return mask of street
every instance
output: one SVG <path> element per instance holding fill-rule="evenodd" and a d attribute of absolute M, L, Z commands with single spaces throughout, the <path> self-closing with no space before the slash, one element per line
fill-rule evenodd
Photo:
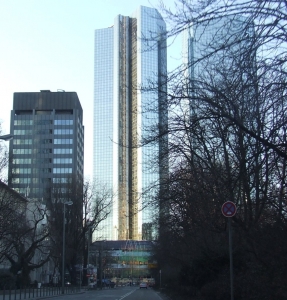
<path fill-rule="evenodd" d="M 90 290 L 80 294 L 68 295 L 56 297 L 60 300 L 82 300 L 86 299 L 105 300 L 109 299 L 110 300 L 163 300 L 159 293 L 151 288 L 145 289 L 141 289 L 137 286 L 138 287 L 123 286 L 125 287 L 119 287 L 111 289 L 95 290 Z"/>

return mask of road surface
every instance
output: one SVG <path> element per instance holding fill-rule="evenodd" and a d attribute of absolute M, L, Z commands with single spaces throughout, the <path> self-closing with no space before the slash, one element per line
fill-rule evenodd
<path fill-rule="evenodd" d="M 103 300 L 164 300 L 165 298 L 152 288 L 144 289 L 140 289 L 137 285 L 137 287 L 124 286 L 126 287 L 119 287 L 107 289 L 99 290 L 90 290 L 80 294 L 68 295 L 56 297 L 60 300 L 84 300 L 88 299 Z"/>

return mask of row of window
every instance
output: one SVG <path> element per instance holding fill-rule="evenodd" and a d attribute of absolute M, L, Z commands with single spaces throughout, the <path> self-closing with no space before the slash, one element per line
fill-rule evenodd
<path fill-rule="evenodd" d="M 73 120 L 54 120 L 54 124 L 57 125 L 73 125 Z"/>
<path fill-rule="evenodd" d="M 12 183 L 15 184 L 28 184 L 32 183 L 35 184 L 42 183 L 44 184 L 52 182 L 50 178 L 29 178 L 31 177 L 25 178 L 17 177 L 13 177 L 12 179 Z"/>
<path fill-rule="evenodd" d="M 52 182 L 55 183 L 60 184 L 64 184 L 62 183 L 66 184 L 71 182 L 71 178 L 67 178 L 63 177 L 64 178 L 57 177 L 59 178 L 52 178 Z"/>
<path fill-rule="evenodd" d="M 16 145 L 31 145 L 32 143 L 32 139 L 13 139 L 13 144 Z"/>
<path fill-rule="evenodd" d="M 33 120 L 14 120 L 14 125 L 33 125 Z"/>
<path fill-rule="evenodd" d="M 47 194 L 49 191 L 49 190 L 42 188 L 29 188 L 25 187 L 27 188 L 14 188 L 15 191 L 21 194 L 26 195 L 29 197 L 38 196 L 38 195 L 42 195 L 46 192 Z"/>
<path fill-rule="evenodd" d="M 30 135 L 34 132 L 32 130 L 14 130 L 14 135 Z"/>
<path fill-rule="evenodd" d="M 15 158 L 17 159 L 13 159 L 13 164 L 31 164 L 31 162 L 34 164 L 41 164 L 52 163 L 52 159 L 50 158 L 36 158 L 32 160 L 31 158 Z M 72 158 L 55 158 L 53 161 L 54 164 L 71 164 L 72 162 Z"/>
<path fill-rule="evenodd" d="M 33 161 L 29 158 L 22 158 L 24 159 L 20 158 L 22 159 L 13 159 L 13 164 L 31 164 L 31 161 Z"/>
<path fill-rule="evenodd" d="M 60 135 L 69 134 L 67 135 L 73 134 L 73 130 L 71 129 L 55 129 L 54 132 L 54 134 Z"/>
<path fill-rule="evenodd" d="M 55 158 L 53 161 L 54 164 L 71 164 L 72 162 L 72 158 Z"/>
<path fill-rule="evenodd" d="M 14 120 L 14 125 L 31 125 L 35 124 L 36 125 L 45 125 L 52 124 L 52 120 L 34 120 L 36 121 L 30 120 Z M 73 125 L 73 120 L 54 120 L 54 125 Z"/>
<path fill-rule="evenodd" d="M 32 154 L 32 149 L 13 149 L 13 154 Z"/>
<path fill-rule="evenodd" d="M 53 174 L 71 174 L 72 172 L 72 168 L 52 168 L 54 169 L 48 168 L 44 168 L 40 169 L 33 169 L 33 173 L 51 173 L 53 170 Z M 12 168 L 12 174 L 31 174 L 32 171 L 31 168 Z"/>
<path fill-rule="evenodd" d="M 31 174 L 31 168 L 12 168 L 12 174 Z"/>
<path fill-rule="evenodd" d="M 54 139 L 54 144 L 73 144 L 73 139 Z"/>
<path fill-rule="evenodd" d="M 52 159 L 48 158 L 36 158 L 32 160 L 33 159 L 27 158 L 16 158 L 18 159 L 13 159 L 13 164 L 31 164 L 31 162 L 34 164 L 43 164 L 52 163 Z M 55 158 L 53 161 L 54 164 L 72 164 L 72 158 Z"/>
<path fill-rule="evenodd" d="M 64 149 L 58 148 L 60 149 L 54 149 L 53 152 L 55 154 L 72 154 L 73 150 L 72 152 L 72 149 L 68 148 L 66 149 Z"/>
<path fill-rule="evenodd" d="M 31 178 L 12 178 L 12 183 L 15 184 L 27 184 L 31 183 Z"/>
<path fill-rule="evenodd" d="M 13 144 L 16 145 L 32 145 L 32 139 L 13 139 Z M 54 139 L 54 144 L 73 144 L 73 139 Z M 36 141 L 38 142 L 36 143 L 43 144 L 52 144 L 53 140 L 51 139 L 41 139 Z"/>
<path fill-rule="evenodd" d="M 72 168 L 53 168 L 53 174 L 71 174 L 72 172 Z"/>
<path fill-rule="evenodd" d="M 14 131 L 14 135 L 31 135 L 33 134 L 33 130 L 29 129 L 15 129 Z M 54 132 L 54 134 L 59 135 L 65 135 L 65 134 L 69 135 L 73 134 L 73 129 L 55 129 Z M 51 129 L 40 129 L 35 131 L 36 134 L 51 134 L 53 133 Z"/>
<path fill-rule="evenodd" d="M 69 183 L 71 182 L 71 178 L 62 177 L 58 178 L 36 178 L 24 177 L 26 178 L 18 177 L 13 177 L 12 179 L 12 183 L 16 183 L 14 184 L 21 183 L 26 184 L 31 183 L 35 184 L 42 183 L 51 183 L 51 179 L 53 183 L 63 184 L 64 183 Z"/>
<path fill-rule="evenodd" d="M 73 149 L 69 148 L 65 149 L 60 148 L 58 149 L 53 149 L 53 153 L 56 154 L 71 154 L 73 153 Z M 13 154 L 32 154 L 32 149 L 13 149 Z M 52 149 L 33 149 L 33 154 L 42 153 L 52 153 Z"/>

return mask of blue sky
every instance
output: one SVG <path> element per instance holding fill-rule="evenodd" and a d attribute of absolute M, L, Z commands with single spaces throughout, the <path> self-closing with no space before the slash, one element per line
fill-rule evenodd
<path fill-rule="evenodd" d="M 159 1 L 149 0 L 0 0 L 0 101 L 1 105 L 0 114 L 0 120 L 2 124 L 2 134 L 9 133 L 10 123 L 10 114 L 13 104 L 13 92 L 36 92 L 46 88 L 54 92 L 59 89 L 77 92 L 84 111 L 85 141 L 85 176 L 92 176 L 92 148 L 93 106 L 94 30 L 111 26 L 116 15 L 120 14 L 128 16 L 140 5 L 158 8 Z M 164 3 L 168 6 L 173 7 L 174 0 L 165 0 Z M 168 57 L 180 57 L 168 51 Z"/>

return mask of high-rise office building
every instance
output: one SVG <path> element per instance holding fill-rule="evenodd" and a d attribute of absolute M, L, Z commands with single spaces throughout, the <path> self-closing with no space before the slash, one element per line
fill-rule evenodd
<path fill-rule="evenodd" d="M 257 73 L 256 62 L 256 48 L 254 42 L 255 31 L 253 21 L 249 18 L 236 14 L 208 20 L 187 26 L 183 34 L 183 48 L 184 92 L 187 96 L 184 101 L 184 114 L 187 124 L 186 128 L 193 128 L 186 132 L 185 138 L 191 144 L 186 153 L 196 160 L 196 154 L 204 153 L 206 148 L 221 150 L 222 155 L 227 149 L 230 142 L 234 144 L 237 138 L 236 131 L 232 132 L 232 118 L 248 128 L 255 128 L 259 125 L 252 122 L 257 122 L 258 106 L 256 91 Z M 206 139 L 212 141 L 209 145 L 202 142 Z M 224 128 L 222 135 L 218 133 L 220 127 Z M 221 154 L 213 154 L 219 159 Z M 223 142 L 223 135 L 228 141 Z M 222 123 L 218 126 L 220 117 Z"/>
<path fill-rule="evenodd" d="M 159 164 L 151 170 L 148 166 L 151 156 L 158 155 L 162 147 L 159 143 L 152 146 L 137 147 L 148 132 L 145 131 L 151 124 L 158 125 L 166 124 L 166 113 L 163 107 L 164 97 L 160 90 L 165 88 L 163 84 L 166 74 L 166 56 L 165 23 L 156 9 L 140 6 L 130 17 L 119 15 L 115 18 L 113 27 L 95 30 L 94 101 L 94 144 L 93 157 L 94 161 L 93 172 L 94 177 L 110 187 L 114 192 L 114 199 L 111 213 L 101 226 L 102 230 L 98 233 L 98 237 L 114 240 L 119 239 L 153 239 L 152 218 L 153 210 L 147 205 L 153 195 L 144 193 L 151 183 L 159 181 L 166 167 Z M 139 90 L 139 86 L 148 86 L 149 82 L 159 86 L 156 91 L 144 93 Z M 155 105 L 156 109 L 146 113 L 147 105 Z"/>
<path fill-rule="evenodd" d="M 76 92 L 51 92 L 47 89 L 39 92 L 14 93 L 13 106 L 11 113 L 11 120 L 10 131 L 13 136 L 13 139 L 10 144 L 9 186 L 21 194 L 31 198 L 40 200 L 45 202 L 50 201 L 53 197 L 52 186 L 59 182 L 64 190 L 64 184 L 68 184 L 71 178 L 74 178 L 80 182 L 83 181 L 84 141 L 83 111 Z"/>
<path fill-rule="evenodd" d="M 185 80 L 184 93 L 188 96 L 185 105 L 186 110 L 189 120 L 197 116 L 199 110 L 204 106 L 202 100 L 197 100 L 212 94 L 217 95 L 226 93 L 230 95 L 231 90 L 243 88 L 244 92 L 236 101 L 243 101 L 239 106 L 243 103 L 252 105 L 252 99 L 256 93 L 252 83 L 256 77 L 256 54 L 255 47 L 251 47 L 254 35 L 254 25 L 252 20 L 240 15 L 231 15 L 204 21 L 198 24 L 187 25 L 183 33 L 183 67 Z"/>
<path fill-rule="evenodd" d="M 226 16 L 219 18 L 208 20 L 195 25 L 188 25 L 183 33 L 183 62 L 186 78 L 191 79 L 188 81 L 189 85 L 187 88 L 190 93 L 193 89 L 192 84 L 200 84 L 208 80 L 215 81 L 213 84 L 219 84 L 223 77 L 233 76 L 239 69 L 246 80 L 249 72 L 253 77 L 255 68 L 255 51 L 250 47 L 254 34 L 254 25 L 252 21 L 240 15 Z"/>

